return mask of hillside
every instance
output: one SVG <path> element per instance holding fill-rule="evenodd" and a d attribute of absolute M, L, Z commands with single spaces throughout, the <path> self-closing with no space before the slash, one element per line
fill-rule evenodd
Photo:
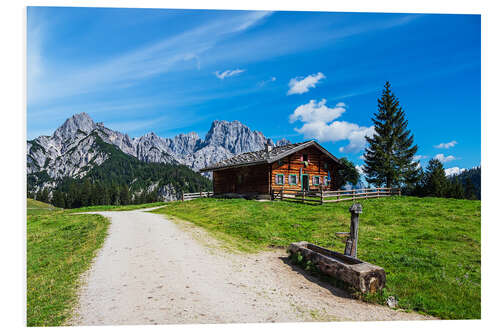
<path fill-rule="evenodd" d="M 45 201 L 49 199 L 40 189 L 48 182 L 54 182 L 52 197 L 52 202 L 60 207 L 75 208 L 83 206 L 138 203 L 174 200 L 178 199 L 182 192 L 192 192 L 211 189 L 211 181 L 185 166 L 165 163 L 146 163 L 124 153 L 115 146 L 104 142 L 95 132 L 89 135 L 94 136 L 93 143 L 90 149 L 98 152 L 107 158 L 99 165 L 93 165 L 92 160 L 89 164 L 94 166 L 85 169 L 83 177 L 65 177 L 56 181 L 50 178 L 44 171 L 28 175 L 28 193 Z"/>
<path fill-rule="evenodd" d="M 481 315 L 481 205 L 479 200 L 462 200 L 439 198 L 394 197 L 360 201 L 364 208 L 360 220 L 358 255 L 361 259 L 383 267 L 387 274 L 387 284 L 384 293 L 368 300 L 384 304 L 388 296 L 396 296 L 400 308 L 415 310 L 445 319 L 478 319 Z M 186 202 L 173 202 L 156 212 L 195 223 L 241 251 L 258 251 L 273 247 L 286 247 L 292 242 L 305 240 L 343 253 L 344 245 L 334 233 L 349 231 L 350 217 L 348 209 L 352 202 L 348 202 L 313 206 L 280 201 L 262 202 L 234 199 L 230 200 L 216 199 L 199 199 Z"/>
<path fill-rule="evenodd" d="M 470 179 L 475 189 L 475 194 L 477 199 L 481 199 L 481 168 L 479 165 L 479 167 L 468 169 L 457 175 L 451 176 L 450 179 L 452 181 L 457 180 L 465 187 L 467 179 Z"/>

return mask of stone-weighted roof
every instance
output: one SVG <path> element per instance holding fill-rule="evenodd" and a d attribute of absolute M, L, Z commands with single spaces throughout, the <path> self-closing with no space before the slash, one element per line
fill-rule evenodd
<path fill-rule="evenodd" d="M 269 152 L 265 149 L 257 151 L 240 154 L 206 167 L 198 171 L 203 172 L 221 169 L 225 169 L 244 166 L 271 163 L 305 148 L 312 145 L 316 146 L 328 156 L 341 165 L 341 162 L 335 157 L 313 140 L 309 141 L 281 146 L 272 147 Z"/>

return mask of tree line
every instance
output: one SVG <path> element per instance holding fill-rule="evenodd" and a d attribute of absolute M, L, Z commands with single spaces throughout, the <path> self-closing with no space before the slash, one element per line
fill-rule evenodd
<path fill-rule="evenodd" d="M 58 181 L 56 187 L 51 189 L 44 185 L 53 181 L 45 171 L 28 175 L 28 197 L 52 204 L 58 207 L 73 208 L 95 205 L 115 205 L 138 204 L 161 201 L 159 190 L 165 186 L 174 194 L 179 196 L 183 192 L 193 192 L 206 191 L 212 188 L 212 181 L 184 165 L 161 163 L 146 163 L 124 153 L 116 147 L 104 142 L 100 137 L 96 136 L 96 148 L 105 153 L 109 156 L 101 165 L 97 165 L 87 171 L 86 175 L 81 178 L 75 178 L 67 177 Z"/>
<path fill-rule="evenodd" d="M 29 192 L 27 196 L 40 201 L 50 203 L 56 207 L 67 208 L 77 208 L 86 206 L 105 205 L 117 205 L 140 204 L 161 201 L 157 187 L 149 192 L 145 190 L 141 192 L 132 193 L 126 185 L 108 184 L 100 183 L 91 183 L 88 179 L 81 184 L 72 183 L 67 190 L 58 188 L 50 190 L 46 187 L 35 192 Z"/>

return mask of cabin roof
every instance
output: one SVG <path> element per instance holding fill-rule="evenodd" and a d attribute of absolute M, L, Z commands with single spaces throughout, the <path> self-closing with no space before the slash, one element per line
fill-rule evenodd
<path fill-rule="evenodd" d="M 216 163 L 199 170 L 200 172 L 204 172 L 225 169 L 247 166 L 262 164 L 268 164 L 272 163 L 310 146 L 314 146 L 338 164 L 343 165 L 337 158 L 316 142 L 314 140 L 310 140 L 304 142 L 273 147 L 268 153 L 266 149 L 258 150 L 260 151 L 249 152 L 237 155 L 225 160 Z"/>

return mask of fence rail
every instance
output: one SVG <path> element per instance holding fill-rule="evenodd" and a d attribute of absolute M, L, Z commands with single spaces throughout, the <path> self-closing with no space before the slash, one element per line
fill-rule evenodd
<path fill-rule="evenodd" d="M 214 193 L 212 192 L 196 192 L 192 193 L 182 193 L 182 201 L 186 201 L 191 200 L 198 198 L 205 198 L 212 197 Z"/>
<path fill-rule="evenodd" d="M 301 191 L 283 189 L 279 190 L 273 190 L 271 197 L 273 199 L 298 201 L 303 203 L 310 202 L 320 203 L 318 204 L 346 201 L 351 200 L 375 198 L 391 196 L 397 195 L 401 195 L 401 188 L 363 188 L 361 189 L 330 191 L 326 191 L 322 189 L 314 191 Z"/>

